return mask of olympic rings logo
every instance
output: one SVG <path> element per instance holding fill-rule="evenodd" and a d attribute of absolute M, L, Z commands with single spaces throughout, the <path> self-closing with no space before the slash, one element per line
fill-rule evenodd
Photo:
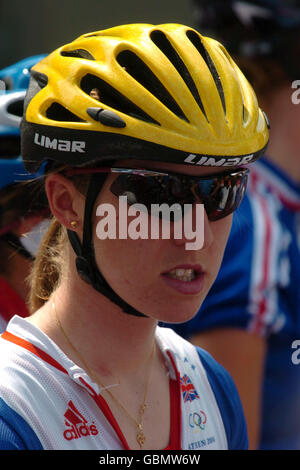
<path fill-rule="evenodd" d="M 194 433 L 196 434 L 201 430 L 199 429 L 203 430 L 205 429 L 205 425 L 207 421 L 207 418 L 205 413 L 203 412 L 205 411 L 200 410 L 199 413 L 195 412 L 189 414 L 189 426 L 194 429 Z"/>

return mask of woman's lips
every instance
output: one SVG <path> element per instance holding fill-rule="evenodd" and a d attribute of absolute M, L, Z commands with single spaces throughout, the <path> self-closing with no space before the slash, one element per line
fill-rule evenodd
<path fill-rule="evenodd" d="M 161 274 L 162 278 L 166 284 L 179 292 L 183 294 L 192 295 L 199 294 L 203 289 L 205 276 L 205 272 L 203 268 L 199 265 L 191 265 L 186 264 L 177 266 Z"/>

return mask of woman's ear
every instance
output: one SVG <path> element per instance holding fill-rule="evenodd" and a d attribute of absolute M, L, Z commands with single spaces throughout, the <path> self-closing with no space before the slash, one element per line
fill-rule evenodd
<path fill-rule="evenodd" d="M 83 222 L 85 199 L 83 195 L 76 189 L 72 181 L 57 173 L 52 173 L 47 178 L 45 184 L 45 188 L 49 204 L 51 211 L 58 221 L 68 229 L 73 230 L 75 226 L 79 230 L 83 227 Z"/>

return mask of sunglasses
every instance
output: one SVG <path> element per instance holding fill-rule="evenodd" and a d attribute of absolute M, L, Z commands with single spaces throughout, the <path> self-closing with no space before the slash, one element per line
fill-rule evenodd
<path fill-rule="evenodd" d="M 70 176 L 82 174 L 105 173 L 119 174 L 110 186 L 110 190 L 116 197 L 127 196 L 127 201 L 129 205 L 137 203 L 145 205 L 149 212 L 152 204 L 166 204 L 170 206 L 177 203 L 182 207 L 186 204 L 190 204 L 199 203 L 203 204 L 207 215 L 210 221 L 217 221 L 227 216 L 236 210 L 240 204 L 243 198 L 246 189 L 249 170 L 244 168 L 240 168 L 227 172 L 204 176 L 193 176 L 168 172 L 162 172 L 143 169 L 113 168 L 76 168 L 65 171 L 65 176 Z"/>

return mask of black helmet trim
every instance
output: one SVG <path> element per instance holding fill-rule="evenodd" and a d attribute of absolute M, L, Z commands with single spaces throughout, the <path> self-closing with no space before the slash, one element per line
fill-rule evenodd
<path fill-rule="evenodd" d="M 208 155 L 185 152 L 117 133 L 112 138 L 112 134 L 94 131 L 80 131 L 80 133 L 76 130 L 29 123 L 24 119 L 21 124 L 22 142 L 21 150 L 25 168 L 30 172 L 35 172 L 45 160 L 72 166 L 98 165 L 112 159 L 135 159 L 201 166 L 220 166 L 229 167 L 249 164 L 261 157 L 267 146 L 251 154 L 237 155 Z M 43 160 L 40 158 L 43 153 Z"/>

